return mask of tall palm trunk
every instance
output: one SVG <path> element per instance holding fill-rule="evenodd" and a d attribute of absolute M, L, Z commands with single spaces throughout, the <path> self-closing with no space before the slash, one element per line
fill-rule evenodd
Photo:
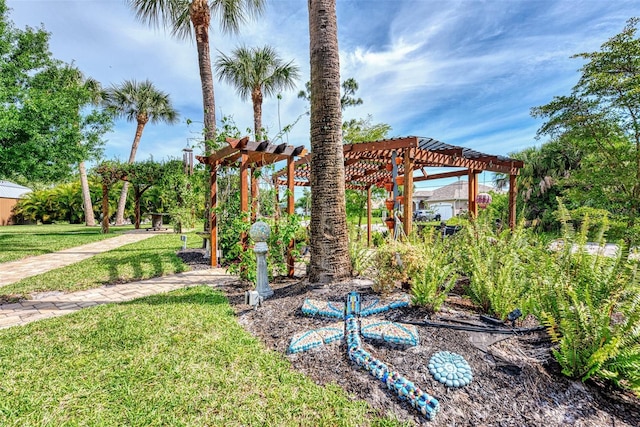
<path fill-rule="evenodd" d="M 133 141 L 129 159 L 127 163 L 132 164 L 135 160 L 136 154 L 144 128 L 148 120 L 148 119 L 139 117 L 137 122 L 137 126 L 135 136 Z M 116 225 L 124 225 L 124 213 L 126 205 L 128 190 L 128 184 L 129 184 L 126 180 L 123 184 L 116 214 L 116 219 L 115 221 Z"/>
<path fill-rule="evenodd" d="M 88 180 L 85 163 L 82 160 L 79 164 L 79 170 L 82 192 L 84 213 L 85 217 L 85 224 L 92 227 L 96 225 L 89 187 Z"/>
<path fill-rule="evenodd" d="M 209 39 L 210 13 L 209 5 L 207 0 L 193 0 L 190 5 L 190 18 L 195 32 L 195 36 L 198 55 L 198 60 L 202 91 L 204 114 L 205 155 L 211 154 L 211 146 L 214 141 L 216 136 L 215 105 L 214 88 L 211 64 Z M 210 203 L 211 191 L 210 184 L 205 187 L 205 213 L 204 230 L 208 232 L 211 228 L 211 208 Z"/>
<path fill-rule="evenodd" d="M 209 5 L 207 0 L 193 0 L 190 5 L 190 18 L 194 28 L 198 55 L 199 70 L 201 81 L 204 112 L 205 149 L 207 156 L 210 152 L 210 145 L 215 139 L 216 132 L 214 88 L 211 64 L 209 39 L 210 13 Z"/>
<path fill-rule="evenodd" d="M 261 119 L 262 115 L 262 109 L 263 95 L 260 87 L 258 87 L 253 89 L 252 94 L 252 100 L 254 119 L 254 132 L 256 141 L 260 141 L 262 137 L 261 133 L 262 127 Z M 259 195 L 260 193 L 259 185 L 257 181 L 260 175 L 254 168 L 251 175 L 252 184 L 251 182 L 251 195 L 252 199 L 251 214 L 251 220 L 255 221 L 259 213 L 260 209 Z"/>
<path fill-rule="evenodd" d="M 346 221 L 344 156 L 342 147 L 339 58 L 335 0 L 308 0 L 309 14 L 311 82 L 311 191 L 312 195 L 310 231 L 311 258 L 309 268 L 309 278 L 311 283 L 325 283 L 346 278 L 351 275 L 351 269 L 348 250 L 348 237 Z"/>

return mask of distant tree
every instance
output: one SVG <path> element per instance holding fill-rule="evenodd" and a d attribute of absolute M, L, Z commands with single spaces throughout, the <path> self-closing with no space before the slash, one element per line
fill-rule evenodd
<path fill-rule="evenodd" d="M 310 242 L 311 258 L 309 266 L 309 279 L 311 283 L 325 283 L 350 277 L 351 269 L 348 247 L 348 235 L 346 223 L 345 198 L 345 182 L 344 159 L 342 147 L 342 118 L 340 96 L 340 74 L 336 9 L 335 0 L 308 0 L 309 16 L 311 80 L 310 86 L 311 104 L 311 188 L 312 196 L 310 230 Z"/>
<path fill-rule="evenodd" d="M 228 33 L 237 33 L 241 24 L 245 23 L 247 19 L 261 15 L 264 8 L 264 0 L 126 0 L 140 20 L 153 26 L 162 25 L 170 29 L 172 34 L 182 39 L 194 38 L 196 42 L 203 100 L 204 115 L 205 149 L 208 153 L 209 144 L 215 140 L 216 131 L 214 86 L 211 65 L 209 29 L 213 24 L 211 20 L 211 13 L 219 17 L 219 26 L 222 31 Z"/>
<path fill-rule="evenodd" d="M 366 119 L 353 119 L 343 123 L 342 127 L 343 131 L 343 140 L 345 144 L 350 144 L 380 140 L 386 138 L 391 130 L 391 126 L 385 123 L 372 123 L 372 118 L 370 114 Z"/>
<path fill-rule="evenodd" d="M 341 109 L 343 110 L 348 107 L 360 105 L 364 102 L 360 97 L 356 98 L 355 95 L 360 86 L 354 78 L 349 78 L 342 82 L 342 94 L 340 100 Z M 307 100 L 307 101 L 311 102 L 311 82 L 305 82 L 305 89 L 298 92 L 298 98 Z"/>
<path fill-rule="evenodd" d="M 112 127 L 112 120 L 109 114 L 105 110 L 99 111 L 94 109 L 89 114 L 83 114 L 84 107 L 89 106 L 97 106 L 104 99 L 104 93 L 101 84 L 96 80 L 92 78 L 86 78 L 81 71 L 74 67 L 69 67 L 70 76 L 81 89 L 82 98 L 78 98 L 78 113 L 80 121 L 80 127 L 82 130 L 82 139 L 78 143 L 85 154 L 85 158 L 81 159 L 78 163 L 78 167 L 83 200 L 83 207 L 85 222 L 86 226 L 95 226 L 95 216 L 89 186 L 85 160 L 92 157 L 96 158 L 101 152 L 101 147 L 103 143 L 100 137 Z"/>
<path fill-rule="evenodd" d="M 256 141 L 262 140 L 262 111 L 263 97 L 275 95 L 282 90 L 295 87 L 295 82 L 299 77 L 299 68 L 291 61 L 286 63 L 280 58 L 275 49 L 269 46 L 259 48 L 240 47 L 234 50 L 231 57 L 221 53 L 215 64 L 219 78 L 234 86 L 242 100 L 251 99 L 253 107 L 254 125 L 254 133 Z M 253 211 L 252 218 L 253 220 L 259 212 L 259 186 L 255 186 L 258 193 L 253 200 L 252 207 Z M 252 170 L 253 178 L 258 179 L 260 175 L 258 171 Z"/>
<path fill-rule="evenodd" d="M 148 160 L 143 162 L 136 162 L 122 167 L 125 172 L 126 182 L 132 185 L 134 192 L 134 212 L 135 218 L 134 222 L 136 230 L 140 228 L 141 212 L 141 200 L 144 193 L 161 180 L 164 172 L 163 164 L 152 160 Z"/>
<path fill-rule="evenodd" d="M 284 63 L 273 47 L 266 46 L 259 48 L 238 47 L 229 57 L 222 52 L 214 64 L 219 78 L 227 82 L 235 87 L 242 100 L 251 99 L 253 105 L 254 125 L 254 133 L 257 141 L 261 140 L 262 124 L 262 109 L 263 97 L 276 95 L 281 91 L 287 89 L 294 89 L 296 81 L 299 77 L 299 69 L 292 61 Z"/>
<path fill-rule="evenodd" d="M 391 126 L 384 123 L 371 124 L 372 118 L 370 115 L 365 119 L 353 119 L 343 123 L 342 127 L 343 131 L 343 142 L 346 144 L 352 144 L 379 140 L 387 138 L 388 134 L 391 130 Z M 357 240 L 361 238 L 361 230 L 362 220 L 366 212 L 367 190 L 346 189 L 346 210 L 348 216 L 358 216 Z M 375 199 L 377 197 L 381 198 L 385 195 L 384 190 L 373 187 L 372 194 Z"/>
<path fill-rule="evenodd" d="M 563 138 L 558 140 L 553 140 L 543 144 L 539 147 L 529 147 L 519 152 L 511 153 L 510 157 L 523 161 L 524 165 L 517 177 L 518 198 L 517 205 L 524 208 L 517 214 L 523 214 L 527 220 L 542 220 L 541 226 L 546 230 L 557 229 L 560 225 L 555 216 L 555 212 L 558 208 L 557 198 L 567 196 L 569 191 L 573 188 L 582 187 L 582 180 L 578 178 L 582 160 L 584 155 L 576 142 Z M 496 177 L 496 188 L 503 189 L 509 184 L 509 175 L 499 174 Z M 573 200 L 566 200 L 568 207 L 574 207 Z"/>
<path fill-rule="evenodd" d="M 582 75 L 569 96 L 556 96 L 550 103 L 532 110 L 534 116 L 548 119 L 539 130 L 539 135 L 547 135 L 564 142 L 571 141 L 578 145 L 582 155 L 579 173 L 574 176 L 582 179 L 579 191 L 583 201 L 592 205 L 605 202 L 609 209 L 625 215 L 630 226 L 636 222 L 640 209 L 640 42 L 637 36 L 638 17 L 629 20 L 623 31 L 603 44 L 600 51 L 575 55 L 587 61 L 581 70 Z"/>
<path fill-rule="evenodd" d="M 85 159 L 91 147 L 79 143 L 83 138 L 84 125 L 92 126 L 91 121 L 97 117 L 80 117 L 81 108 L 87 98 L 87 88 L 78 83 L 78 70 L 53 58 L 49 50 L 49 34 L 43 29 L 16 30 L 8 18 L 8 10 L 4 1 L 0 1 L 0 178 L 11 179 L 21 182 L 35 182 L 50 183 L 68 179 L 79 162 Z"/>
<path fill-rule="evenodd" d="M 101 232 L 108 235 L 110 226 L 109 192 L 114 185 L 121 180 L 126 177 L 126 167 L 119 162 L 113 161 L 105 161 L 96 166 L 96 172 L 100 178 L 102 190 L 102 215 Z"/>
<path fill-rule="evenodd" d="M 148 122 L 154 123 L 161 122 L 173 124 L 178 122 L 178 114 L 173 107 L 168 94 L 159 90 L 148 80 L 141 82 L 133 80 L 126 80 L 121 84 L 107 89 L 105 97 L 107 108 L 117 117 L 122 117 L 129 121 L 136 121 L 137 125 L 128 162 L 130 164 L 134 162 L 136 154 L 144 128 Z M 129 183 L 125 182 L 122 189 L 116 216 L 116 226 L 124 223 L 124 213 Z"/>

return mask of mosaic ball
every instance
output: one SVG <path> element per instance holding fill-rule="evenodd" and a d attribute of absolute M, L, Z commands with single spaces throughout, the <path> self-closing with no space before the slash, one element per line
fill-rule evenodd
<path fill-rule="evenodd" d="M 250 227 L 249 234 L 252 239 L 256 242 L 266 242 L 271 234 L 270 226 L 266 223 L 262 221 L 257 221 Z"/>
<path fill-rule="evenodd" d="M 461 387 L 470 383 L 473 378 L 471 368 L 465 359 L 460 355 L 446 351 L 442 351 L 435 354 L 431 357 L 428 366 L 430 372 L 435 379 L 449 387 Z"/>

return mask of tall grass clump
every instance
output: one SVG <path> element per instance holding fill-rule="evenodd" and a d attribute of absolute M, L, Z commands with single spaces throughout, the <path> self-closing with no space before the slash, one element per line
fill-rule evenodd
<path fill-rule="evenodd" d="M 351 264 L 352 274 L 355 276 L 365 275 L 371 272 L 374 262 L 375 251 L 367 246 L 365 242 L 358 238 L 357 234 L 354 230 L 350 230 L 350 236 L 348 244 L 349 255 Z"/>

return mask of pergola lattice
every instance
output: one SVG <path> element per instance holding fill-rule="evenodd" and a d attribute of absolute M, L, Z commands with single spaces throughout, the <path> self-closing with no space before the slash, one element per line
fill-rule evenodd
<path fill-rule="evenodd" d="M 404 185 L 403 200 L 403 227 L 406 234 L 411 232 L 413 209 L 412 199 L 415 182 L 453 177 L 468 176 L 469 210 L 473 216 L 477 216 L 478 175 L 484 171 L 503 173 L 510 175 L 509 198 L 509 224 L 511 228 L 515 227 L 516 189 L 516 178 L 524 162 L 503 156 L 482 153 L 471 149 L 447 144 L 432 138 L 412 136 L 369 142 L 344 145 L 345 179 L 346 188 L 368 190 L 368 242 L 371 238 L 371 187 L 386 182 L 394 183 L 394 198 L 398 196 L 398 185 Z M 296 161 L 293 167 L 293 181 L 295 185 L 306 186 L 310 185 L 311 165 L 310 166 L 311 153 Z M 279 170 L 275 175 L 277 184 L 286 186 L 291 179 L 290 168 Z M 426 170 L 427 167 L 450 167 L 458 170 L 429 175 Z"/>

